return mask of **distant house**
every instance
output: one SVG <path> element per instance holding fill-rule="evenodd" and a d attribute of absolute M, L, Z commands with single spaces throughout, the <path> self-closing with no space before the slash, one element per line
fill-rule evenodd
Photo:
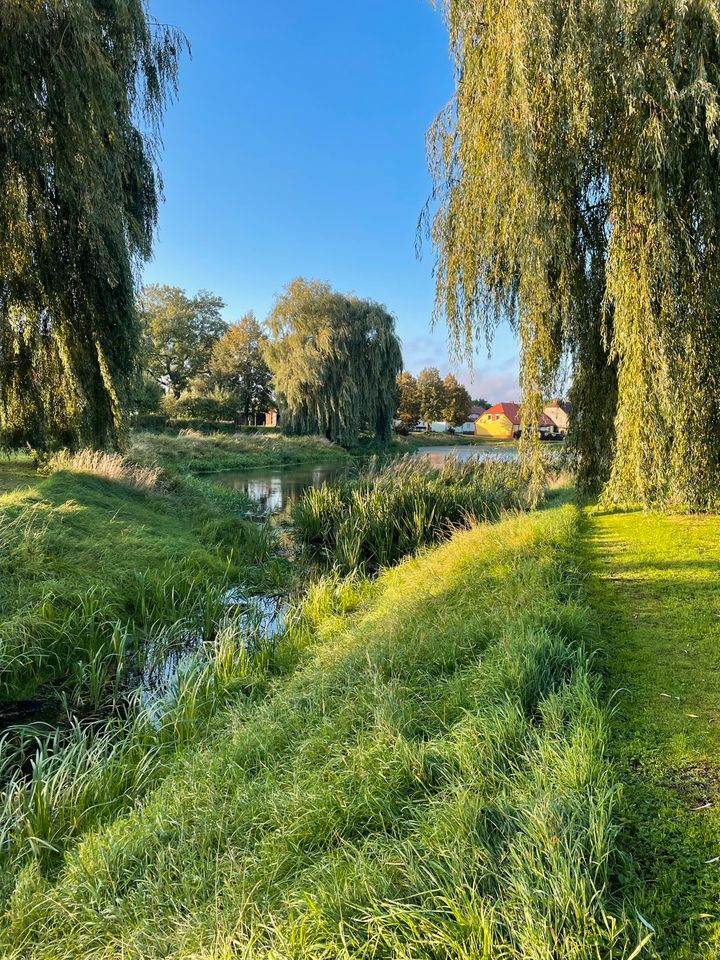
<path fill-rule="evenodd" d="M 544 412 L 553 422 L 557 428 L 557 432 L 566 434 L 569 428 L 571 412 L 571 405 L 566 401 L 560 399 L 551 400 L 544 408 Z"/>
<path fill-rule="evenodd" d="M 475 422 L 475 432 L 476 436 L 498 439 L 515 439 L 520 436 L 521 430 L 520 405 L 512 402 L 503 402 L 494 405 L 485 411 Z M 539 416 L 538 428 L 541 436 L 548 436 L 557 431 L 555 423 L 544 413 Z"/>
<path fill-rule="evenodd" d="M 485 412 L 487 408 L 483 406 L 473 405 L 468 415 L 467 420 L 459 429 L 459 431 L 465 434 L 475 434 L 475 425 L 477 421 Z"/>

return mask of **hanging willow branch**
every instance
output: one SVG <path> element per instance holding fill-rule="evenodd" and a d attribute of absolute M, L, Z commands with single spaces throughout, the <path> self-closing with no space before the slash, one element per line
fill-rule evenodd
<path fill-rule="evenodd" d="M 551 393 L 562 356 L 572 358 L 573 441 L 579 458 L 579 486 L 587 491 L 607 482 L 607 498 L 696 509 L 716 505 L 720 454 L 719 223 L 720 14 L 716 3 L 624 0 L 505 0 L 448 0 L 445 7 L 457 77 L 457 93 L 430 133 L 430 160 L 438 206 L 430 232 L 438 253 L 437 314 L 446 318 L 457 345 L 469 349 L 478 337 L 490 338 L 498 323 L 508 321 L 519 334 L 525 421 L 530 424 L 543 396 Z"/>
<path fill-rule="evenodd" d="M 173 29 L 150 24 L 143 0 L 15 0 L 0 4 L 0 441 L 5 445 L 117 445 L 122 435 L 126 400 L 132 387 L 139 333 L 134 308 L 134 268 L 150 254 L 160 187 L 155 161 L 163 103 L 175 91 L 179 50 L 184 41 Z"/>

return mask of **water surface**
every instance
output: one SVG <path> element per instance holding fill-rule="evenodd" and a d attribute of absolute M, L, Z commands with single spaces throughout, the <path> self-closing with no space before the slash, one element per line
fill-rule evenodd
<path fill-rule="evenodd" d="M 240 472 L 228 471 L 216 474 L 210 477 L 216 483 L 245 493 L 256 502 L 264 513 L 273 513 L 283 510 L 300 497 L 304 490 L 310 487 L 320 487 L 324 483 L 346 475 L 350 466 L 347 461 L 337 461 L 310 465 L 306 464 L 253 470 Z"/>
<path fill-rule="evenodd" d="M 216 483 L 244 492 L 259 505 L 262 512 L 269 514 L 284 510 L 302 495 L 306 488 L 319 487 L 324 483 L 346 476 L 349 470 L 358 468 L 358 461 L 340 461 L 307 465 L 283 466 L 272 468 L 267 467 L 250 471 L 218 473 L 210 476 Z M 440 444 L 421 448 L 413 455 L 427 459 L 435 466 L 440 467 L 450 457 L 462 462 L 472 459 L 498 458 L 505 460 L 517 459 L 517 447 L 513 444 L 494 443 L 473 446 Z"/>

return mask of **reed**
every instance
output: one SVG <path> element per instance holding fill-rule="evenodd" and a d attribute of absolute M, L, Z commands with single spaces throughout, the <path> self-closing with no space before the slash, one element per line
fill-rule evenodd
<path fill-rule="evenodd" d="M 294 508 L 293 517 L 299 541 L 316 556 L 345 573 L 358 570 L 371 572 L 393 564 L 419 548 L 442 540 L 454 531 L 482 521 L 496 520 L 502 511 L 527 507 L 527 492 L 517 464 L 493 459 L 461 462 L 450 459 L 437 469 L 424 459 L 409 456 L 384 464 L 375 460 L 358 476 L 306 491 Z"/>

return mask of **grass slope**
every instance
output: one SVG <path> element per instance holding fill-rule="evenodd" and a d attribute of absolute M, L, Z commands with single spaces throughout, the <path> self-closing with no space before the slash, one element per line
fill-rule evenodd
<path fill-rule="evenodd" d="M 0 464 L 0 702 L 29 696 L 44 682 L 67 679 L 67 674 L 97 656 L 100 648 L 111 643 L 116 623 L 129 630 L 154 629 L 180 617 L 201 602 L 211 585 L 220 586 L 230 574 L 236 580 L 249 574 L 262 553 L 254 525 L 236 520 L 224 509 L 222 514 L 202 491 L 190 485 L 162 494 L 142 491 L 84 470 L 61 469 L 43 477 L 32 470 L 28 462 L 13 461 Z"/>
<path fill-rule="evenodd" d="M 278 433 L 239 433 L 230 436 L 221 433 L 205 434 L 194 431 L 183 431 L 178 435 L 173 435 L 138 432 L 133 435 L 130 455 L 135 461 L 147 465 L 158 464 L 170 473 L 202 474 L 229 470 L 244 471 L 265 467 L 348 459 L 349 455 L 345 450 L 321 437 L 288 437 Z"/>
<path fill-rule="evenodd" d="M 641 912 L 657 930 L 656 953 L 665 960 L 693 960 L 720 957 L 720 658 L 720 588 L 720 517 L 676 517 L 627 513 L 589 513 L 590 546 L 595 556 L 589 596 L 605 626 L 611 687 L 618 691 L 612 745 L 626 787 L 624 809 L 626 823 L 622 843 L 635 859 L 639 869 L 626 877 Z"/>
<path fill-rule="evenodd" d="M 60 872 L 45 875 L 38 863 L 24 868 L 0 929 L 2 956 L 25 960 L 211 958 L 497 958 L 549 960 L 632 956 L 637 934 L 618 919 L 610 891 L 615 862 L 614 784 L 604 753 L 606 721 L 588 651 L 594 634 L 585 609 L 576 602 L 578 513 L 568 505 L 459 533 L 451 542 L 391 570 L 360 593 L 333 580 L 311 592 L 294 633 L 312 642 L 303 665 L 262 706 L 232 708 L 218 734 L 199 749 L 185 754 L 169 778 L 137 810 L 88 835 L 65 859 Z M 348 615 L 348 594 L 358 609 Z"/>

